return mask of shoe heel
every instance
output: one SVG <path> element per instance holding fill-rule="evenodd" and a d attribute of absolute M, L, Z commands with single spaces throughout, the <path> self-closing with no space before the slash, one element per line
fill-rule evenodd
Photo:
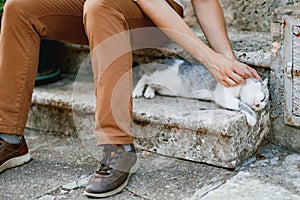
<path fill-rule="evenodd" d="M 135 164 L 134 164 L 130 171 L 130 174 L 133 174 L 137 172 L 139 168 L 140 164 L 139 160 L 138 158 Z"/>
<path fill-rule="evenodd" d="M 30 152 L 26 154 L 18 157 L 12 158 L 8 160 L 0 166 L 0 173 L 5 170 L 11 168 L 22 165 L 23 164 L 28 162 L 31 158 Z"/>

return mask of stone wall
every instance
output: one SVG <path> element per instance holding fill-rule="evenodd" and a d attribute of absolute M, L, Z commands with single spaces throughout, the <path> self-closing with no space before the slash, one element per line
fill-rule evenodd
<path fill-rule="evenodd" d="M 230 0 L 220 0 L 221 5 L 222 5 L 226 22 L 228 26 L 242 31 L 251 31 L 266 32 L 270 32 L 271 16 L 274 9 L 278 7 L 283 5 L 292 4 L 300 2 L 300 0 L 242 0 L 238 0 L 234 1 Z M 196 20 L 191 6 L 190 0 L 183 0 L 186 5 L 186 9 L 185 12 L 186 16 L 186 20 L 191 26 L 196 24 Z"/>
<path fill-rule="evenodd" d="M 269 32 L 270 28 L 271 17 L 271 13 L 274 8 L 278 7 L 278 3 L 274 2 L 274 0 L 241 0 L 237 1 L 227 0 L 220 0 L 224 10 L 224 14 L 227 24 L 240 30 L 249 31 Z"/>
<path fill-rule="evenodd" d="M 290 6 L 285 8 L 277 9 L 274 13 L 272 25 L 272 29 L 273 41 L 271 52 L 272 57 L 271 62 L 271 82 L 270 86 L 271 94 L 271 110 L 270 114 L 272 119 L 272 123 L 270 135 L 270 140 L 274 143 L 294 151 L 300 152 L 300 127 L 294 126 L 286 125 L 284 121 L 292 121 L 285 113 L 287 110 L 288 101 L 294 101 L 294 99 L 289 99 L 286 95 L 289 91 L 289 87 L 286 87 L 287 81 L 287 66 L 286 66 L 288 55 L 287 56 L 288 49 L 285 41 L 288 41 L 287 32 L 288 23 L 283 19 L 286 17 L 291 17 L 296 20 L 300 23 L 300 5 L 298 6 Z"/>

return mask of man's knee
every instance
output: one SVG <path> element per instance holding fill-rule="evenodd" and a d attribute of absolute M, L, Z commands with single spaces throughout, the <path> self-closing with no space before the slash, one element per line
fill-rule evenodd
<path fill-rule="evenodd" d="M 89 0 L 85 2 L 83 12 L 84 18 L 87 17 L 89 18 L 95 16 L 105 16 L 110 17 L 108 16 L 114 14 L 117 15 L 122 15 L 122 13 L 118 5 L 119 4 L 114 1 L 116 0 Z"/>
<path fill-rule="evenodd" d="M 17 0 L 7 0 L 4 6 L 4 15 L 8 15 L 12 17 L 17 17 L 18 15 L 27 13 L 32 7 L 33 6 L 29 4 L 32 4 L 31 1 Z"/>
<path fill-rule="evenodd" d="M 126 19 L 123 13 L 121 12 L 116 3 L 114 3 L 115 0 L 89 0 L 84 4 L 83 15 L 83 21 L 85 25 L 86 30 L 91 30 L 100 25 L 103 27 L 107 27 L 108 28 L 112 27 L 112 24 L 119 24 L 121 25 L 123 30 L 128 30 L 128 25 L 126 21 Z"/>

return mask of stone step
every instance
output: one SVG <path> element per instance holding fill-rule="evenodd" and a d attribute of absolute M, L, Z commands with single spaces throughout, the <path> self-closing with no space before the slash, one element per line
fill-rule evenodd
<path fill-rule="evenodd" d="M 271 60 L 270 49 L 272 41 L 271 33 L 257 32 L 251 32 L 239 31 L 235 29 L 229 29 L 228 32 L 229 38 L 236 56 L 240 61 L 257 68 L 269 68 Z M 170 42 L 160 47 L 153 49 L 142 49 L 134 51 L 136 58 L 135 60 L 139 63 L 143 64 L 149 60 L 153 60 L 154 58 L 169 57 L 181 57 L 190 61 L 195 62 L 191 55 L 187 52 L 180 46 L 173 42 Z M 203 33 L 198 26 L 194 26 L 192 29 L 196 34 L 203 41 L 207 43 Z"/>
<path fill-rule="evenodd" d="M 246 32 L 238 31 L 235 29 L 228 30 L 229 37 L 233 47 L 235 55 L 240 61 L 258 69 L 262 73 L 269 73 L 269 69 L 271 60 L 270 48 L 272 40 L 270 33 L 256 32 Z M 134 56 L 134 60 L 136 65 L 142 65 L 146 63 L 149 63 L 155 60 L 168 57 L 180 57 L 189 61 L 193 63 L 197 63 L 191 55 L 182 48 L 173 42 L 170 42 L 158 48 L 144 49 L 138 49 L 133 52 Z M 79 68 L 91 69 L 91 63 L 89 55 L 89 47 L 80 45 L 66 44 L 64 50 L 63 60 L 61 60 L 61 72 L 68 74 L 76 74 Z M 192 28 L 195 33 L 205 42 L 205 38 L 199 27 L 196 26 Z"/>
<path fill-rule="evenodd" d="M 248 126 L 244 115 L 238 112 L 222 109 L 213 103 L 188 99 L 157 96 L 157 97 L 151 100 L 143 99 L 134 99 L 133 105 L 134 121 L 132 129 L 135 134 L 135 142 L 138 148 L 151 151 L 165 155 L 194 161 L 207 163 L 218 166 L 229 168 L 235 168 L 255 152 L 269 130 L 269 119 L 268 111 L 264 111 L 258 114 L 259 119 L 257 125 L 253 127 Z M 91 147 L 91 152 L 96 152 L 96 149 L 92 149 L 96 143 L 96 139 L 93 133 L 94 122 L 95 100 L 91 72 L 84 70 L 78 72 L 76 77 L 70 75 L 65 77 L 59 82 L 43 86 L 36 87 L 33 92 L 32 105 L 27 123 L 27 127 L 44 131 L 59 133 L 70 135 L 76 135 L 81 138 L 85 145 Z"/>

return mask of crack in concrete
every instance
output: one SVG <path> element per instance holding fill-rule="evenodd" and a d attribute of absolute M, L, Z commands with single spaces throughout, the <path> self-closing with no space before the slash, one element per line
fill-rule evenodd
<path fill-rule="evenodd" d="M 226 181 L 225 181 L 221 183 L 217 183 L 219 184 L 213 186 L 210 190 L 206 191 L 205 193 L 200 196 L 200 198 L 202 198 L 208 194 L 209 193 L 217 189 L 226 183 Z"/>
<path fill-rule="evenodd" d="M 194 194 L 192 194 L 194 195 L 188 198 L 185 198 L 185 200 L 196 200 L 200 199 L 204 197 L 209 193 L 217 189 L 226 183 L 226 181 L 222 181 L 224 182 L 219 182 L 207 185 L 206 185 L 200 189 L 196 190 Z"/>
<path fill-rule="evenodd" d="M 73 181 L 72 181 L 63 185 L 61 185 L 56 188 L 41 195 L 35 198 L 35 199 L 39 199 L 45 196 L 49 195 L 54 197 L 58 197 L 58 196 L 63 194 L 67 194 L 71 191 L 75 191 L 80 189 L 80 190 L 84 188 L 85 185 L 84 180 L 89 177 L 90 177 L 90 175 L 86 175 L 79 178 L 74 181 Z M 75 184 L 76 186 L 71 188 L 71 189 L 65 187 L 66 185 L 75 182 Z M 62 190 L 67 191 L 66 193 L 61 193 Z M 80 185 L 80 181 L 82 182 Z"/>
<path fill-rule="evenodd" d="M 138 194 L 137 194 L 130 190 L 126 187 L 126 188 L 123 189 L 127 191 L 128 191 L 128 192 L 136 197 L 138 197 L 144 200 L 152 200 L 150 199 L 149 199 Z"/>

